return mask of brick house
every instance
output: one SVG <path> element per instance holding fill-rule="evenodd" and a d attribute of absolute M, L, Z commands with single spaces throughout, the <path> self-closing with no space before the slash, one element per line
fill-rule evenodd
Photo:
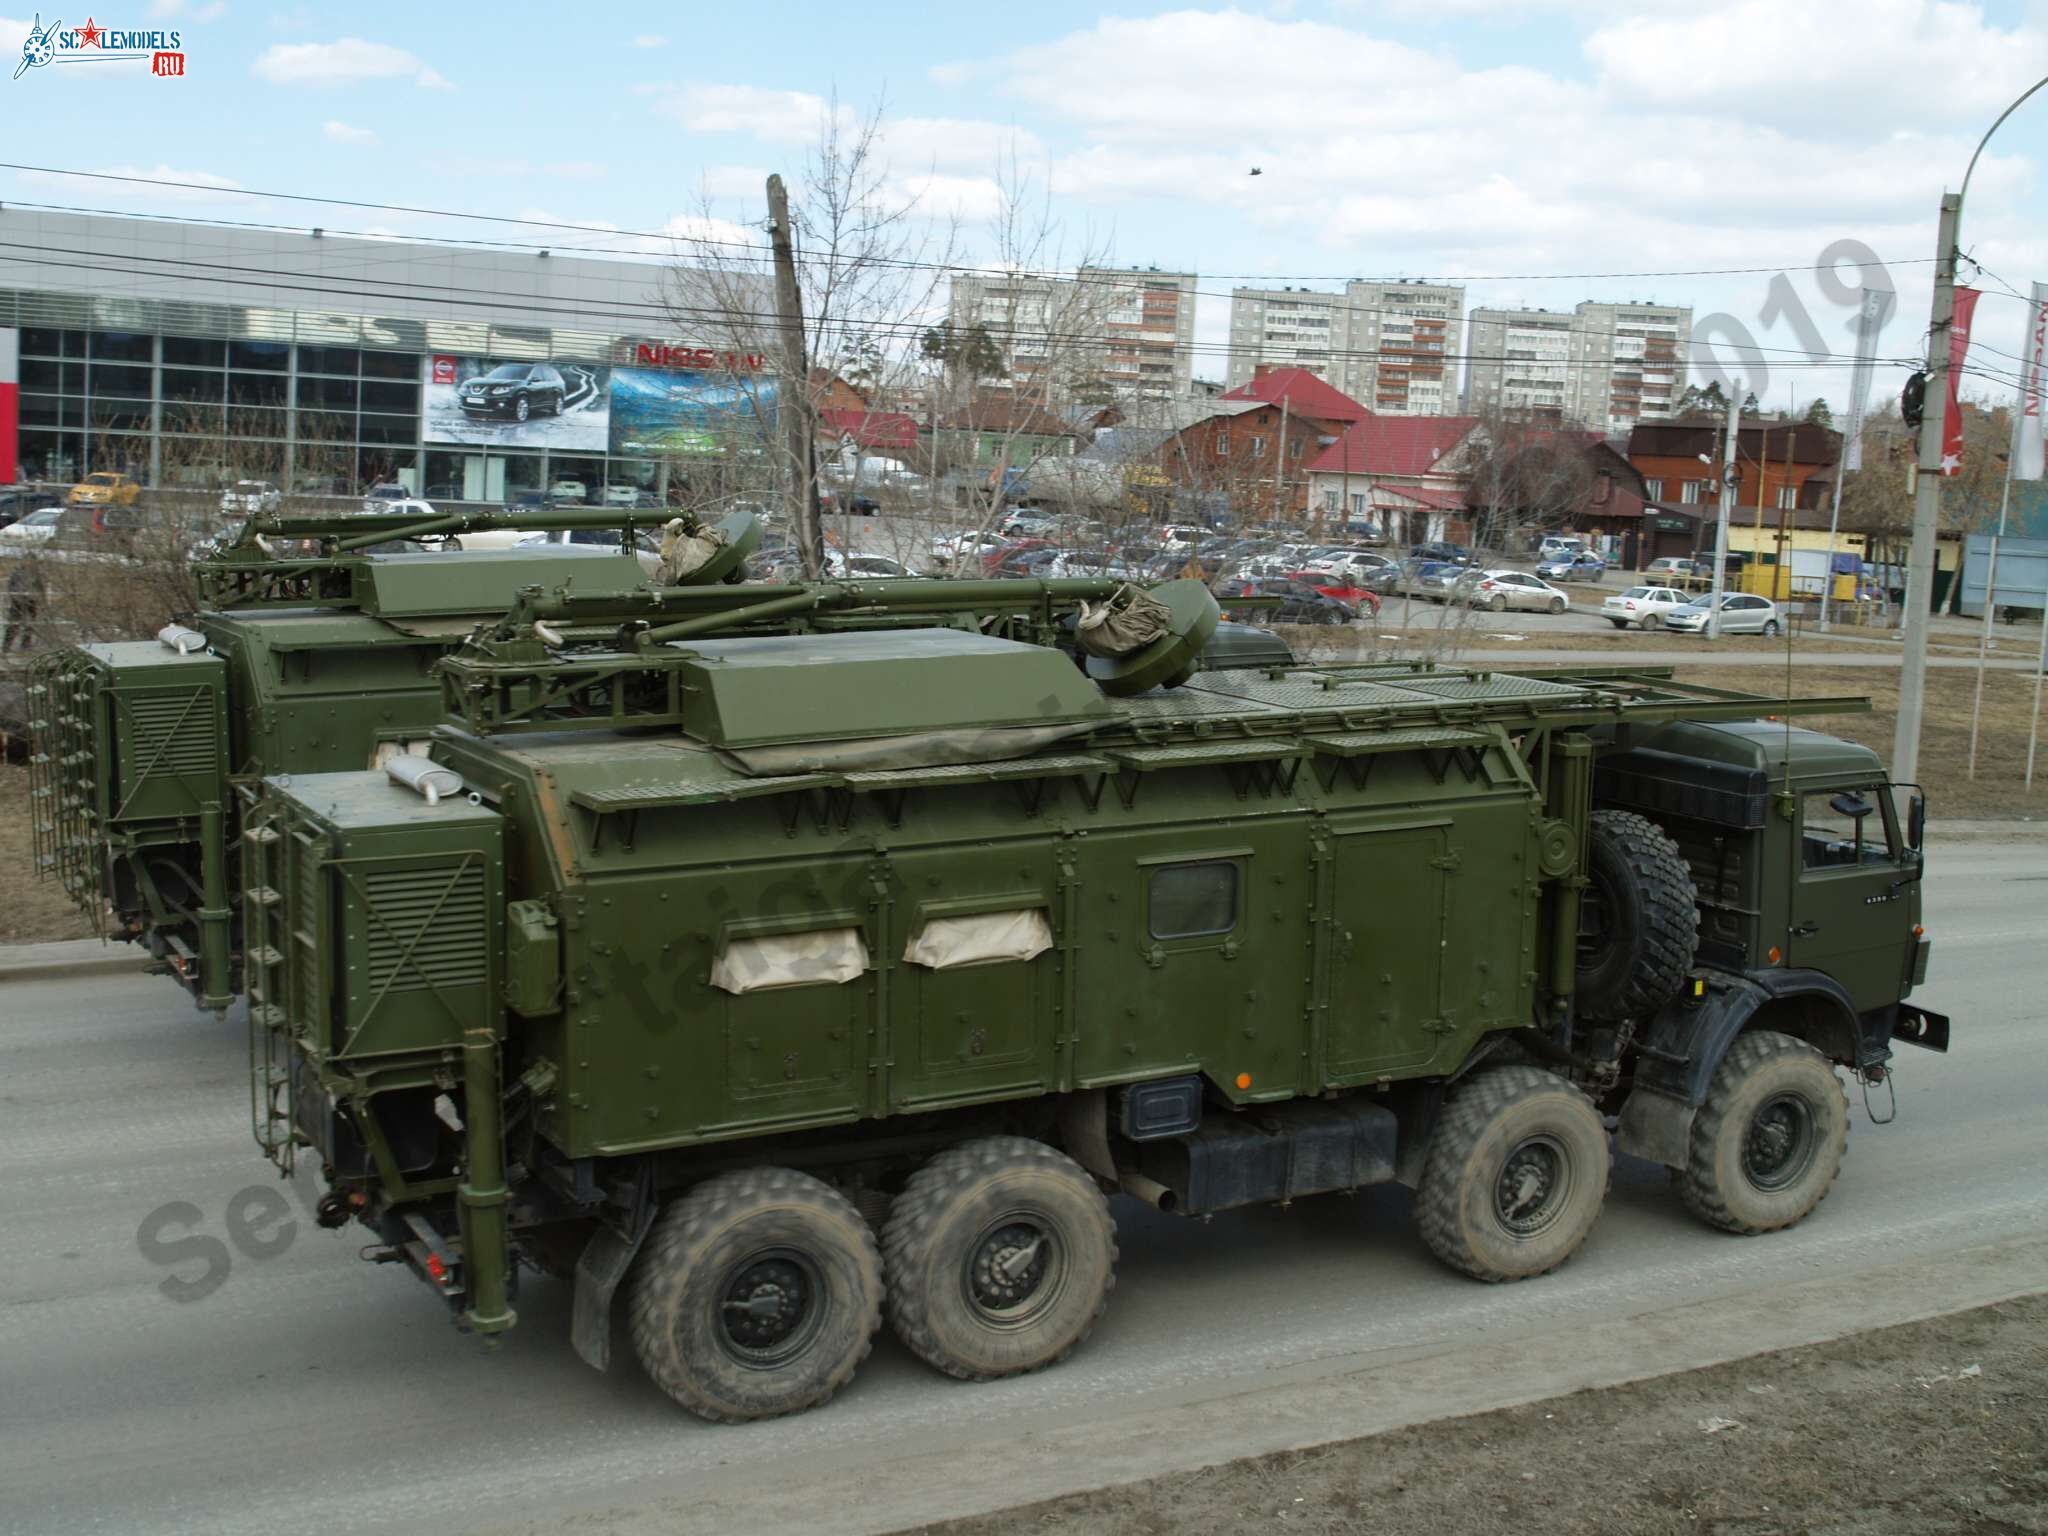
<path fill-rule="evenodd" d="M 1306 369 L 1259 366 L 1252 381 L 1212 401 L 1213 412 L 1170 436 L 1157 452 L 1160 468 L 1179 488 L 1221 496 L 1235 516 L 1252 518 L 1293 517 L 1310 506 L 1308 467 L 1346 431 L 1371 415 L 1366 409 Z"/>

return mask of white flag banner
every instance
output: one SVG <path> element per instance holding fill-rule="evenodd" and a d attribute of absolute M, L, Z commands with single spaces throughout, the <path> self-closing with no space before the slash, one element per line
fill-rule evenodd
<path fill-rule="evenodd" d="M 2048 283 L 2033 283 L 2024 346 L 2012 473 L 2015 480 L 2037 481 L 2044 477 L 2043 389 L 2048 387 Z"/>
<path fill-rule="evenodd" d="M 1896 298 L 1895 292 L 1884 289 L 1865 289 L 1855 324 L 1854 362 L 1851 375 L 1849 408 L 1844 428 L 1844 470 L 1860 470 L 1862 466 L 1862 436 L 1874 372 L 1876 340 Z"/>

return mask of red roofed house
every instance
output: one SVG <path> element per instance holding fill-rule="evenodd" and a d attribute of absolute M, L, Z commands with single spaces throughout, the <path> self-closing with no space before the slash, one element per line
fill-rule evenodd
<path fill-rule="evenodd" d="M 827 408 L 818 412 L 820 451 L 831 452 L 835 446 L 844 452 L 849 446 L 862 454 L 901 456 L 916 449 L 919 442 L 918 424 L 914 418 L 901 412 Z"/>
<path fill-rule="evenodd" d="M 1365 408 L 1305 369 L 1260 366 L 1251 382 L 1213 401 L 1214 412 L 1172 435 L 1159 448 L 1159 465 L 1178 486 L 1223 494 L 1237 515 L 1266 517 L 1299 513 L 1307 503 L 1308 467 L 1350 427 L 1371 415 Z"/>
<path fill-rule="evenodd" d="M 1467 416 L 1378 416 L 1367 414 L 1309 464 L 1307 478 L 1310 510 L 1401 544 L 1440 539 L 1463 541 L 1471 532 L 1465 480 L 1479 418 Z"/>

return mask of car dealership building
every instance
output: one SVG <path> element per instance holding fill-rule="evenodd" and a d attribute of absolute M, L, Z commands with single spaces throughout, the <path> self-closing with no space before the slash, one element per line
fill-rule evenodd
<path fill-rule="evenodd" d="M 432 498 L 499 502 L 521 492 L 579 486 L 589 501 L 622 486 L 661 500 L 695 472 L 765 461 L 777 382 L 763 344 L 773 291 L 765 276 L 722 277 L 718 305 L 669 258 L 562 254 L 540 245 L 444 244 L 142 218 L 48 212 L 0 207 L 0 360 L 15 356 L 19 393 L 0 387 L 0 414 L 15 395 L 19 422 L 0 422 L 0 460 L 14 425 L 16 465 L 0 462 L 0 480 L 70 482 L 98 469 L 124 472 L 153 487 L 208 486 L 230 478 L 261 478 L 298 492 L 352 495 L 389 480 Z"/>

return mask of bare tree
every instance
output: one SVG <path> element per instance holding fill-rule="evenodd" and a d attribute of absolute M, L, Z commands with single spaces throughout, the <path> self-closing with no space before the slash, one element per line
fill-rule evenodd
<path fill-rule="evenodd" d="M 1586 507 L 1594 486 L 1594 473 L 1587 454 L 1594 440 L 1589 434 L 1535 418 L 1525 411 L 1503 407 L 1484 412 L 1467 443 L 1459 477 L 1474 515 L 1474 546 L 1510 551 L 1544 533 L 1563 528 Z"/>
<path fill-rule="evenodd" d="M 825 105 L 815 143 L 791 183 L 790 200 L 796 274 L 802 311 L 802 372 L 733 370 L 762 454 L 793 506 L 816 473 L 814 442 L 809 466 L 798 462 L 788 433 L 774 429 L 777 410 L 795 409 L 812 421 L 835 387 L 852 387 L 869 408 L 884 408 L 887 383 L 901 374 L 892 364 L 939 315 L 938 289 L 955 258 L 956 222 L 931 216 L 894 175 L 887 153 L 883 102 L 858 115 L 842 107 L 835 94 Z M 696 214 L 674 238 L 673 259 L 663 272 L 662 301 L 670 321 L 685 335 L 703 338 L 714 350 L 743 357 L 767 354 L 776 323 L 768 244 L 740 240 L 704 195 Z"/>

